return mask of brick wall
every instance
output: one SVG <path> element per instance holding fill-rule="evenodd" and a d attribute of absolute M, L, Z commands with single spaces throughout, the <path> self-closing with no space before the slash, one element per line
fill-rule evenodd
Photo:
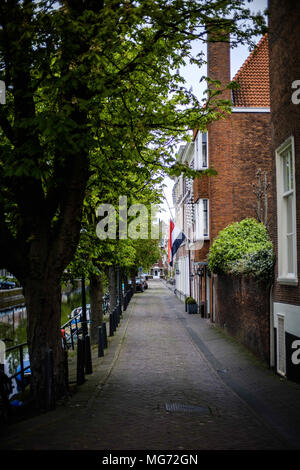
<path fill-rule="evenodd" d="M 209 39 L 207 50 L 207 60 L 208 66 L 207 71 L 208 77 L 214 80 L 219 80 L 221 83 L 221 87 L 224 88 L 230 81 L 230 50 L 229 35 L 225 33 L 224 36 L 224 42 L 216 41 L 215 43 L 213 40 L 214 35 L 210 33 L 208 37 Z M 225 90 L 222 94 L 218 96 L 218 99 L 231 99 L 231 94 L 230 90 Z M 208 85 L 212 88 L 215 87 L 212 85 Z"/>
<path fill-rule="evenodd" d="M 205 239 L 202 247 L 200 250 L 196 250 L 192 251 L 192 257 L 191 259 L 195 262 L 203 262 L 207 261 L 208 254 L 210 246 L 210 241 L 206 240 Z"/>
<path fill-rule="evenodd" d="M 275 149 L 289 137 L 293 134 L 295 141 L 295 156 L 296 202 L 298 269 L 298 278 L 300 271 L 300 148 L 300 104 L 296 105 L 292 103 L 291 97 L 293 91 L 291 86 L 293 81 L 300 80 L 300 3 L 292 0 L 271 0 L 269 5 L 270 13 L 269 51 L 270 63 L 271 120 L 272 138 L 273 174 L 274 221 L 273 239 L 277 246 L 276 193 L 276 186 Z M 283 286 L 275 282 L 274 289 L 274 301 L 300 305 L 300 286 Z M 275 273 L 275 279 L 277 279 L 278 269 L 276 264 Z"/>
<path fill-rule="evenodd" d="M 214 167 L 219 175 L 212 177 L 206 177 L 195 180 L 194 185 L 195 201 L 201 197 L 208 197 L 210 201 L 210 234 L 212 242 L 223 228 L 235 221 L 239 221 L 247 217 L 256 217 L 255 208 L 257 204 L 257 199 L 253 191 L 253 183 L 257 183 L 256 174 L 257 170 L 266 171 L 270 185 L 268 198 L 269 202 L 269 211 L 270 217 L 273 211 L 272 188 L 272 158 L 270 148 L 271 143 L 270 124 L 270 113 L 233 113 L 225 119 L 211 124 L 208 129 L 209 165 Z M 269 224 L 272 229 L 272 217 Z"/>
<path fill-rule="evenodd" d="M 209 196 L 209 178 L 207 175 L 203 175 L 202 177 L 194 179 L 193 184 L 194 202 L 197 202 L 200 197 L 203 198 L 208 198 Z"/>
<path fill-rule="evenodd" d="M 261 169 L 262 175 L 267 171 L 267 178 L 270 184 L 268 192 L 268 211 L 270 226 L 270 233 L 272 228 L 272 212 L 273 208 L 272 193 L 272 158 L 270 150 L 271 146 L 270 117 L 270 113 L 233 113 L 230 119 L 231 123 L 231 131 L 232 179 L 232 186 L 231 186 L 233 206 L 233 221 L 239 221 L 246 217 L 256 217 L 257 198 L 253 191 L 253 183 L 257 184 L 256 174 L 258 169 Z"/>
<path fill-rule="evenodd" d="M 268 363 L 270 354 L 269 341 L 269 288 L 266 284 L 260 283 L 254 280 L 227 276 L 213 276 L 213 280 L 215 289 L 215 322 L 243 344 L 261 359 Z"/>

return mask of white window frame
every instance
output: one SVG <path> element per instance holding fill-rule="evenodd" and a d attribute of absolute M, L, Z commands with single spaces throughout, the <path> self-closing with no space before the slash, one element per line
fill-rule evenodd
<path fill-rule="evenodd" d="M 202 240 L 200 239 L 208 240 L 210 235 L 209 226 L 210 221 L 209 214 L 209 199 L 207 198 L 201 198 L 199 199 L 198 199 L 195 205 L 195 241 Z M 207 234 L 204 235 L 204 201 L 207 201 Z"/>
<path fill-rule="evenodd" d="M 295 174 L 295 155 L 294 138 L 292 135 L 282 143 L 275 151 L 276 157 L 276 178 L 277 200 L 277 224 L 278 246 L 278 283 L 288 285 L 298 285 L 297 264 L 297 235 L 296 212 L 296 197 Z M 286 191 L 284 187 L 285 170 L 284 165 L 284 157 L 289 149 L 291 152 L 292 173 L 289 182 L 292 186 Z M 293 229 L 289 235 L 287 232 L 287 197 L 292 197 L 292 215 L 291 213 Z M 289 272 L 288 259 L 288 242 L 287 237 L 292 237 L 292 254 L 290 257 L 293 261 L 293 267 L 292 272 Z"/>
<path fill-rule="evenodd" d="M 195 169 L 198 170 L 203 170 L 207 169 L 209 165 L 208 160 L 208 132 L 204 133 L 202 133 L 198 131 L 195 139 L 194 154 Z M 206 166 L 203 165 L 203 142 L 202 135 L 206 133 Z"/>

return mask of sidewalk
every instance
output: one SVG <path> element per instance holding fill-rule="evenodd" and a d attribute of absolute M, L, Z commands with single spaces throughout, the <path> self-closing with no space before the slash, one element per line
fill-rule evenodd
<path fill-rule="evenodd" d="M 134 295 L 104 358 L 96 359 L 93 364 L 94 372 L 67 403 L 50 412 L 15 425 L 9 426 L 1 436 L 0 449 L 105 449 L 134 450 L 237 449 L 300 449 L 300 386 L 280 378 L 239 345 L 198 315 L 189 315 L 184 312 L 184 304 L 160 281 L 149 281 L 149 290 Z"/>

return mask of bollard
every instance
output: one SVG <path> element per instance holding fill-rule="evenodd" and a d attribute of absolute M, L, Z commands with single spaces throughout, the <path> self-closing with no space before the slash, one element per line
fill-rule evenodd
<path fill-rule="evenodd" d="M 45 399 L 46 409 L 50 410 L 55 408 L 55 400 L 54 385 L 53 362 L 53 352 L 51 349 L 47 349 L 45 353 L 45 377 L 46 385 L 45 389 L 46 395 Z"/>
<path fill-rule="evenodd" d="M 102 323 L 102 327 L 103 343 L 103 347 L 105 350 L 108 346 L 107 341 L 107 334 L 106 323 L 104 322 Z"/>
<path fill-rule="evenodd" d="M 116 328 L 118 327 L 119 323 L 118 308 L 116 305 L 115 310 L 115 322 Z"/>
<path fill-rule="evenodd" d="M 84 346 L 83 339 L 82 339 L 78 337 L 77 342 L 77 385 L 81 385 L 85 382 L 84 369 Z"/>
<path fill-rule="evenodd" d="M 111 313 L 110 312 L 109 319 L 110 332 L 109 335 L 110 337 L 114 335 L 114 331 L 113 318 L 113 314 Z"/>
<path fill-rule="evenodd" d="M 116 311 L 116 306 L 113 311 L 113 322 L 114 332 L 115 332 L 117 328 L 117 324 Z"/>
<path fill-rule="evenodd" d="M 102 327 L 100 325 L 98 328 L 98 357 L 103 357 L 104 355 L 103 335 Z"/>
<path fill-rule="evenodd" d="M 119 303 L 116 308 L 116 325 L 118 326 L 120 322 L 119 306 Z"/>
<path fill-rule="evenodd" d="M 90 338 L 87 334 L 84 339 L 84 344 L 85 350 L 84 348 L 85 358 L 85 373 L 88 374 L 92 374 L 93 372 L 92 365 L 91 346 L 90 342 Z"/>
<path fill-rule="evenodd" d="M 116 315 L 116 309 L 115 307 L 112 313 L 113 319 L 113 331 L 115 332 L 117 328 Z"/>

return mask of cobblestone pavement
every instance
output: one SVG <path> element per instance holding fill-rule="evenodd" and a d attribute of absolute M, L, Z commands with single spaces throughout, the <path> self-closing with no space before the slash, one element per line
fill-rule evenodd
<path fill-rule="evenodd" d="M 43 449 L 178 450 L 281 449 L 300 448 L 300 386 L 281 379 L 244 349 L 198 315 L 189 315 L 184 312 L 184 306 L 162 281 L 150 281 L 148 291 L 135 294 L 104 358 L 98 360 L 93 374 L 65 406 L 60 406 L 54 411 L 9 427 L 1 438 L 0 449 Z"/>

